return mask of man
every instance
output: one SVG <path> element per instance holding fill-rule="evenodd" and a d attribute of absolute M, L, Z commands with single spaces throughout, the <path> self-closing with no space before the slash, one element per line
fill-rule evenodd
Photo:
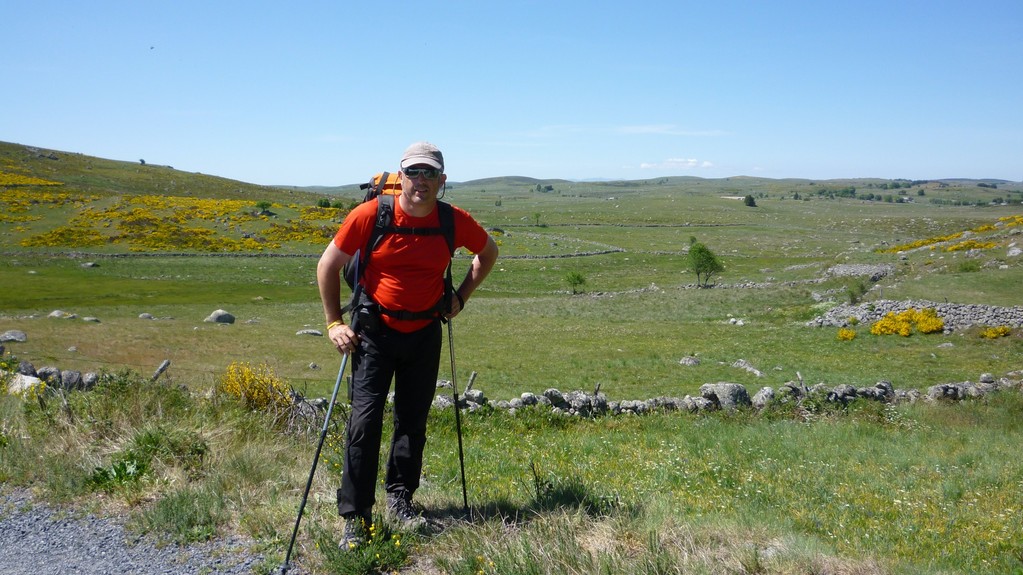
<path fill-rule="evenodd" d="M 363 252 L 376 221 L 378 200 L 373 199 L 352 209 L 317 264 L 317 279 L 330 340 L 341 354 L 349 353 L 352 361 L 351 412 L 347 427 L 343 474 L 338 496 L 338 512 L 346 519 L 341 549 L 353 548 L 365 541 L 367 527 L 371 524 L 385 404 L 393 376 L 394 384 L 394 432 L 386 465 L 385 482 L 387 514 L 404 524 L 415 525 L 419 519 L 411 498 L 419 486 L 428 414 L 435 393 L 442 342 L 441 317 L 453 319 L 490 272 L 499 254 L 496 242 L 466 211 L 453 206 L 455 248 L 464 246 L 475 254 L 467 275 L 452 293 L 445 293 L 445 272 L 451 256 L 445 234 L 420 235 L 408 233 L 388 233 L 370 255 Z M 446 181 L 443 153 L 433 144 L 421 142 L 410 145 L 400 160 L 401 192 L 394 200 L 393 223 L 396 228 L 440 228 L 438 196 Z M 366 268 L 359 271 L 365 296 L 353 312 L 359 319 L 355 330 L 343 320 L 340 299 L 340 271 L 359 249 Z"/>

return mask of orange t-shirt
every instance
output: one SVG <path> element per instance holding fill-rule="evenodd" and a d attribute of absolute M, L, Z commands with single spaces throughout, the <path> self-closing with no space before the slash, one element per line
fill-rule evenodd
<path fill-rule="evenodd" d="M 361 272 L 363 287 L 376 303 L 389 310 L 422 311 L 432 308 L 443 295 L 444 275 L 449 259 L 447 242 L 443 234 L 421 235 L 391 233 L 385 235 L 369 259 L 368 266 Z M 377 200 L 373 199 L 354 208 L 345 219 L 333 241 L 342 252 L 353 255 L 358 250 L 364 250 L 375 223 L 377 211 Z M 464 247 L 475 253 L 485 249 L 489 234 L 467 212 L 453 205 L 455 248 Z M 394 203 L 394 227 L 440 228 L 439 217 L 436 207 L 428 216 L 416 217 L 404 213 L 396 196 Z M 381 313 L 381 319 L 391 328 L 404 332 L 412 332 L 428 325 L 431 320 L 400 320 Z M 365 253 L 359 259 L 365 262 Z"/>

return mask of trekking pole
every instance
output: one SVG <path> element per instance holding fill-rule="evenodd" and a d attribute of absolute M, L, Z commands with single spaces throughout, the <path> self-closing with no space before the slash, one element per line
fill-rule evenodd
<path fill-rule="evenodd" d="M 458 449 L 461 478 L 461 483 L 463 499 L 463 508 L 465 513 L 469 514 L 469 508 L 467 500 L 467 493 L 465 473 L 463 446 L 460 418 L 460 411 L 458 403 L 458 389 L 456 375 L 455 354 L 453 344 L 453 331 L 451 318 L 447 321 L 452 381 L 452 390 L 455 414 L 456 431 L 458 442 Z"/>
<path fill-rule="evenodd" d="M 343 356 L 337 379 L 332 394 L 324 420 L 323 426 L 307 482 L 304 490 L 293 531 L 285 559 L 280 571 L 280 575 L 285 575 L 290 566 L 290 560 L 304 510 L 314 477 L 318 462 L 328 429 L 333 409 L 345 371 L 349 355 L 347 351 Z"/>
<path fill-rule="evenodd" d="M 279 575 L 285 575 L 290 567 L 290 560 L 304 510 L 314 477 L 318 462 L 329 426 L 333 409 L 336 401 L 350 354 L 346 351 L 343 356 L 335 385 L 329 402 L 319 440 L 312 463 L 310 473 L 303 494 L 284 563 L 279 571 Z M 361 284 L 356 283 L 353 291 L 352 302 L 350 306 L 352 319 L 350 326 L 353 331 L 357 330 L 357 314 L 354 308 L 358 303 L 361 292 Z M 360 251 L 357 250 L 352 259 L 356 277 L 358 279 Z"/>

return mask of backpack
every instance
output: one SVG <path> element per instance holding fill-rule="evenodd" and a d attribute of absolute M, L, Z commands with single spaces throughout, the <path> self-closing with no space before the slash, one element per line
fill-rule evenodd
<path fill-rule="evenodd" d="M 448 245 L 449 260 L 445 276 L 445 288 L 441 300 L 430 309 L 420 312 L 411 312 L 400 310 L 387 310 L 374 303 L 379 312 L 399 319 L 408 320 L 433 318 L 446 308 L 448 296 L 453 289 L 451 277 L 451 259 L 455 252 L 454 211 L 450 203 L 437 200 L 439 228 L 420 228 L 398 227 L 393 225 L 395 196 L 401 193 L 400 175 L 384 172 L 375 176 L 367 183 L 360 185 L 360 189 L 366 190 L 363 203 L 376 198 L 378 202 L 376 220 L 373 229 L 359 258 L 353 257 L 344 267 L 342 273 L 350 289 L 354 289 L 367 265 L 371 255 L 386 235 L 395 233 L 417 235 L 443 235 Z M 348 308 L 367 304 L 364 302 L 353 302 Z M 363 293 L 363 297 L 368 300 L 369 296 Z"/>

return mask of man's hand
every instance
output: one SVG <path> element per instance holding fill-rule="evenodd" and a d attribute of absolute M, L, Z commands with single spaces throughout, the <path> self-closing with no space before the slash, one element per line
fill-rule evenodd
<path fill-rule="evenodd" d="M 338 324 L 328 329 L 328 337 L 334 344 L 340 353 L 345 354 L 353 353 L 358 345 L 358 337 L 348 324 Z"/>

